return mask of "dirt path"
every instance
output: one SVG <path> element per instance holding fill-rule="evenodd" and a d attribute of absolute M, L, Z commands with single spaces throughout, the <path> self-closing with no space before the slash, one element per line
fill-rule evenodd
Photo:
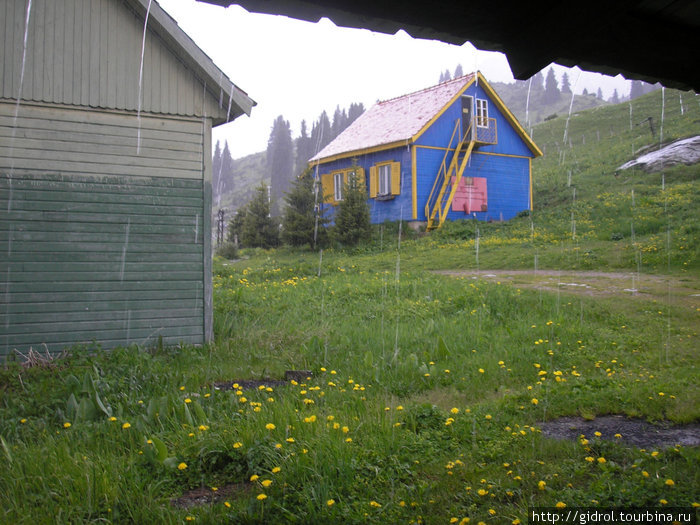
<path fill-rule="evenodd" d="M 666 305 L 670 301 L 673 305 L 700 311 L 700 278 L 691 275 L 673 276 L 617 272 L 536 270 L 447 270 L 436 271 L 436 273 L 450 276 L 483 279 L 496 282 L 507 282 L 517 287 L 595 296 L 623 296 L 635 299 L 655 300 Z"/>

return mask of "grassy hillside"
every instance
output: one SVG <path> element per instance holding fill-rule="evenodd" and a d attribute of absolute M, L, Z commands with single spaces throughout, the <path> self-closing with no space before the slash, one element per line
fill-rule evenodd
<path fill-rule="evenodd" d="M 571 104 L 571 94 L 561 94 L 555 102 L 549 103 L 543 102 L 542 92 L 534 92 L 530 94 L 530 99 L 528 104 L 528 94 L 527 83 L 504 83 L 494 82 L 492 85 L 500 97 L 522 125 L 528 128 L 553 116 L 567 115 Z M 575 95 L 572 110 L 577 111 L 608 105 L 606 101 L 599 99 L 593 94 L 587 95 Z"/>

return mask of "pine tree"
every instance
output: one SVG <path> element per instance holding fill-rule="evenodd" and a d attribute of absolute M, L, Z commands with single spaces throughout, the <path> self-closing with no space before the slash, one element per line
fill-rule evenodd
<path fill-rule="evenodd" d="M 364 113 L 365 109 L 363 103 L 351 103 L 348 112 L 348 126 L 353 123 L 356 119 Z"/>
<path fill-rule="evenodd" d="M 295 166 L 294 175 L 298 176 L 302 174 L 306 168 L 309 160 L 314 155 L 312 141 L 310 136 L 308 136 L 306 121 L 302 119 L 300 135 L 296 140 Z"/>
<path fill-rule="evenodd" d="M 212 202 L 214 203 L 214 207 L 218 209 L 220 205 L 222 180 L 221 179 L 221 161 L 222 163 L 220 142 L 217 140 L 212 161 Z"/>
<path fill-rule="evenodd" d="M 279 231 L 274 222 L 270 216 L 270 208 L 268 192 L 268 188 L 263 182 L 255 191 L 255 194 L 252 200 L 247 204 L 246 211 L 241 224 L 240 243 L 246 247 L 256 247 L 269 248 L 277 246 L 279 242 Z"/>
<path fill-rule="evenodd" d="M 271 186 L 272 214 L 276 216 L 280 214 L 280 210 L 279 203 L 284 193 L 288 190 L 291 180 L 294 167 L 294 153 L 289 122 L 284 120 L 283 116 L 279 115 L 274 122 L 268 143 L 266 162 L 267 164 L 267 173 L 271 181 Z"/>
<path fill-rule="evenodd" d="M 631 85 L 630 92 L 630 100 L 633 100 L 643 95 L 644 93 L 644 87 L 643 82 L 638 80 L 634 80 Z"/>
<path fill-rule="evenodd" d="M 243 228 L 243 221 L 246 215 L 247 211 L 247 204 L 238 209 L 233 216 L 228 225 L 228 230 L 227 239 L 228 243 L 236 245 L 236 244 L 240 244 L 242 230 Z"/>
<path fill-rule="evenodd" d="M 582 93 L 583 96 L 587 96 L 589 94 L 587 89 L 584 86 Z"/>
<path fill-rule="evenodd" d="M 453 78 L 458 78 L 464 76 L 463 68 L 462 67 L 461 63 L 456 66 Z"/>
<path fill-rule="evenodd" d="M 619 97 L 617 90 L 618 89 L 615 89 L 612 96 L 610 100 L 610 102 L 614 104 L 618 104 L 620 102 Z"/>
<path fill-rule="evenodd" d="M 331 134 L 331 125 L 327 114 L 324 110 L 312 127 L 311 137 L 313 152 L 313 156 L 323 149 L 331 140 L 330 136 Z"/>
<path fill-rule="evenodd" d="M 367 201 L 367 194 L 364 180 L 360 180 L 353 171 L 343 189 L 343 198 L 338 205 L 335 217 L 335 235 L 339 242 L 346 246 L 354 246 L 363 240 L 368 240 L 371 235 L 370 213 Z"/>
<path fill-rule="evenodd" d="M 335 139 L 347 126 L 347 115 L 345 109 L 341 110 L 339 106 L 337 106 L 334 113 L 332 122 L 331 127 L 331 140 Z"/>
<path fill-rule="evenodd" d="M 544 90 L 544 78 L 543 73 L 540 71 L 532 77 L 532 81 L 530 87 L 532 94 L 538 93 L 542 93 Z"/>
<path fill-rule="evenodd" d="M 555 74 L 552 67 L 549 68 L 545 82 L 545 88 L 544 99 L 546 103 L 550 104 L 555 103 L 558 101 L 560 94 Z"/>
<path fill-rule="evenodd" d="M 564 72 L 562 76 L 561 85 L 561 93 L 564 94 L 571 94 L 572 92 L 569 79 L 568 74 L 567 72 Z"/>
<path fill-rule="evenodd" d="M 603 100 L 603 96 L 602 89 L 599 87 L 596 95 L 598 99 Z"/>
<path fill-rule="evenodd" d="M 235 188 L 234 173 L 234 162 L 227 141 L 225 141 L 223 150 L 221 154 L 220 180 L 221 194 L 229 193 Z"/>
<path fill-rule="evenodd" d="M 293 182 L 291 189 L 285 196 L 286 206 L 283 221 L 282 239 L 286 243 L 293 246 L 302 246 L 307 244 L 313 250 L 316 246 L 325 244 L 326 234 L 325 226 L 328 221 L 323 217 L 319 217 L 318 225 L 316 221 L 317 199 L 314 194 L 315 184 L 311 168 L 307 168 L 303 174 Z"/>

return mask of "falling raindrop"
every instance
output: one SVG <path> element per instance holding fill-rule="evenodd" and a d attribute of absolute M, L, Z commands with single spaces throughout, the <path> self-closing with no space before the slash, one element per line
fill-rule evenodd
<path fill-rule="evenodd" d="M 571 97 L 567 119 L 566 121 L 564 134 L 563 139 L 563 143 L 567 143 L 569 124 L 572 112 L 575 95 L 575 88 L 581 74 L 581 70 L 578 70 L 577 76 L 571 89 Z"/>
<path fill-rule="evenodd" d="M 120 282 L 123 282 L 124 276 L 126 257 L 126 255 L 129 243 L 130 227 L 130 217 L 127 218 L 127 223 L 125 231 L 125 238 L 122 250 L 121 264 L 120 275 Z"/>
<path fill-rule="evenodd" d="M 144 23 L 140 60 L 138 83 L 137 118 L 137 155 L 140 155 L 141 137 L 141 116 L 142 104 L 143 72 L 144 66 L 145 44 L 147 31 L 147 27 L 152 0 L 149 0 L 147 7 Z"/>
<path fill-rule="evenodd" d="M 661 91 L 662 105 L 661 111 L 660 134 L 659 142 L 660 148 L 663 143 L 663 131 L 665 112 L 665 89 L 662 85 Z"/>

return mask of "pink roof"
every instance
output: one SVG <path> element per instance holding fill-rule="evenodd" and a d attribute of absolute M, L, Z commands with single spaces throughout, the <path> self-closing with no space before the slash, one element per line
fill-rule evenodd
<path fill-rule="evenodd" d="M 416 92 L 377 103 L 364 113 L 336 138 L 309 161 L 314 161 L 337 155 L 400 141 L 408 141 L 416 134 L 457 95 L 459 91 L 472 81 L 474 73 Z"/>

